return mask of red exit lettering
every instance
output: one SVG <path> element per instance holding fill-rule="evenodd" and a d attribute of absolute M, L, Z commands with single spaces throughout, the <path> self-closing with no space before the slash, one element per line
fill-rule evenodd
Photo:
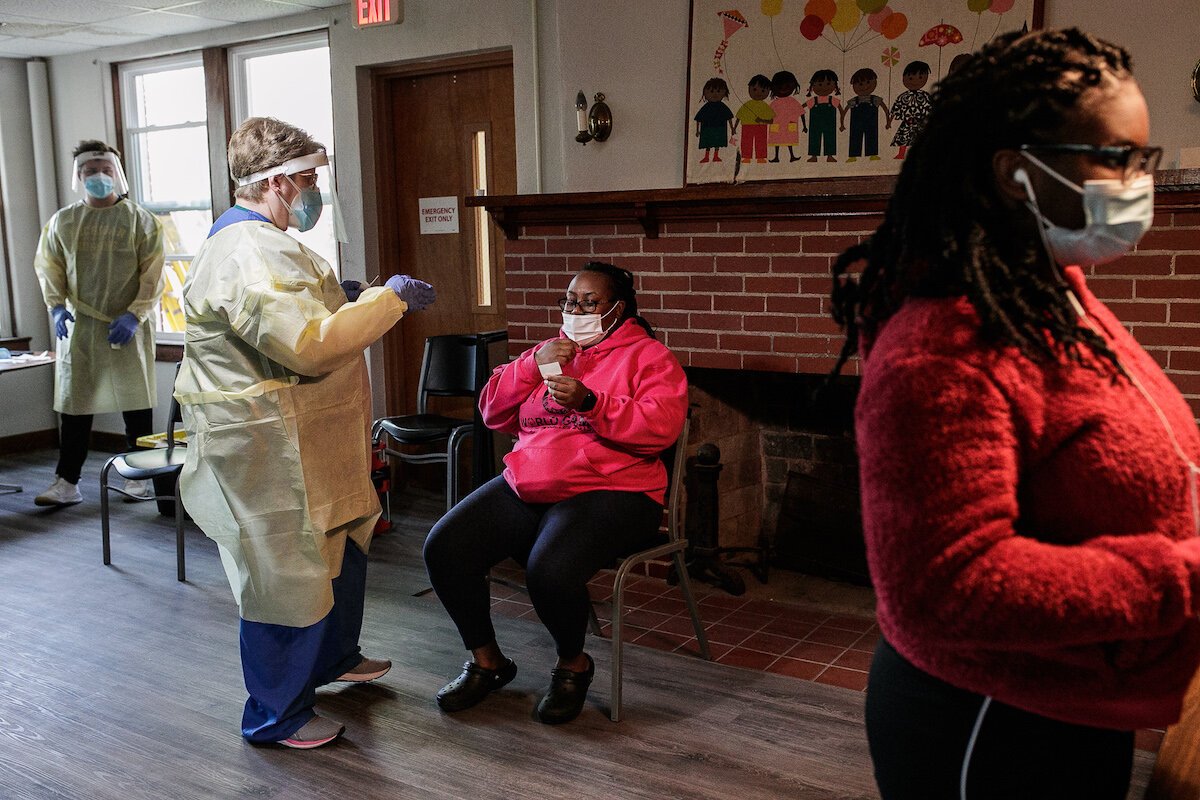
<path fill-rule="evenodd" d="M 391 0 L 355 0 L 357 16 L 357 25 L 362 26 L 392 22 Z"/>

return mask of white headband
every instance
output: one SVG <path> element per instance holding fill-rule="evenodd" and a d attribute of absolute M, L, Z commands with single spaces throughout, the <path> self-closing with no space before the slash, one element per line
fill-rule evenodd
<path fill-rule="evenodd" d="M 323 149 L 310 154 L 291 159 L 279 165 L 239 178 L 234 178 L 239 186 L 244 186 L 252 184 L 275 175 L 288 175 L 297 173 L 305 170 L 328 165 L 330 161 Z"/>
<path fill-rule="evenodd" d="M 87 161 L 96 160 L 105 160 L 111 162 L 116 168 L 121 169 L 120 159 L 113 153 L 105 151 L 87 151 L 79 154 L 74 160 L 74 168 L 77 172 Z"/>

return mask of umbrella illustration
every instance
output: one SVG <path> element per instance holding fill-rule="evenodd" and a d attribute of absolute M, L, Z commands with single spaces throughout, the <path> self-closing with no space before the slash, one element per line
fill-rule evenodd
<path fill-rule="evenodd" d="M 713 56 L 713 66 L 718 74 L 724 74 L 723 65 L 724 54 L 729 42 L 729 38 L 735 33 L 748 25 L 747 21 L 740 11 L 735 9 L 731 9 L 717 13 L 722 22 L 724 35 Z"/>
<path fill-rule="evenodd" d="M 955 26 L 945 23 L 939 23 L 928 30 L 923 34 L 918 43 L 919 47 L 934 45 L 938 46 L 938 75 L 941 76 L 941 59 L 942 49 L 949 44 L 961 43 L 964 39 L 961 33 Z"/>

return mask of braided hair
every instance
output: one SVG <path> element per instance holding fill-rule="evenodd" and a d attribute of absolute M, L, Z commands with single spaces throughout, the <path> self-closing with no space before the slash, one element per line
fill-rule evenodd
<path fill-rule="evenodd" d="M 584 264 L 582 268 L 582 272 L 592 272 L 602 274 L 608 278 L 616 299 L 625 303 L 621 320 L 634 319 L 652 338 L 656 338 L 655 331 L 645 319 L 639 315 L 633 273 L 627 270 L 605 262 L 592 261 Z"/>
<path fill-rule="evenodd" d="M 1075 29 L 1014 33 L 996 37 L 935 87 L 931 113 L 903 165 L 883 221 L 871 237 L 843 252 L 833 263 L 832 317 L 846 330 L 847 339 L 832 375 L 838 374 L 848 357 L 857 350 L 860 331 L 872 336 L 908 297 L 967 297 L 979 317 L 981 338 L 990 344 L 1014 347 L 1033 361 L 1050 361 L 1061 357 L 1099 369 L 1081 350 L 1081 346 L 1112 366 L 1114 377 L 1123 373 L 1115 355 L 1095 332 L 1081 326 L 1063 290 L 1050 279 L 1050 261 L 1038 238 L 1028 236 L 1030 221 L 1015 217 L 1002 200 L 995 183 L 991 157 L 999 150 L 1027 145 L 1056 143 L 1065 119 L 1087 93 L 1097 89 L 1107 77 L 1131 78 L 1129 52 Z M 850 266 L 866 261 L 858 280 L 846 273 Z"/>

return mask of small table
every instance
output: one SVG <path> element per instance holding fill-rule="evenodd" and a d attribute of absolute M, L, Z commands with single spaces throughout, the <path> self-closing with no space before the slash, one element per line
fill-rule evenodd
<path fill-rule="evenodd" d="M 19 354 L 10 359 L 0 359 L 0 374 L 12 371 L 46 365 L 53 364 L 55 360 L 55 354 L 51 351 L 38 353 Z M 16 493 L 24 491 L 22 486 L 13 484 L 0 483 L 0 493 Z"/>

